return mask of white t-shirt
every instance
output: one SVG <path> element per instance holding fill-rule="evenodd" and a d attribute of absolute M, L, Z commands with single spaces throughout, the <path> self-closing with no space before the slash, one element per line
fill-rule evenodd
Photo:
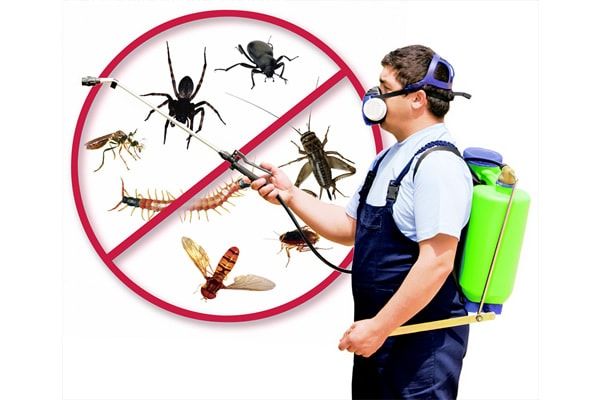
<path fill-rule="evenodd" d="M 409 171 L 401 182 L 396 200 L 393 206 L 393 218 L 401 232 L 408 238 L 417 242 L 431 238 L 440 233 L 447 234 L 459 238 L 462 229 L 467 223 L 469 218 L 472 198 L 472 178 L 469 170 L 464 161 L 451 152 L 445 151 L 433 151 L 421 163 L 413 182 L 413 171 L 421 154 L 415 158 Z M 386 202 L 387 189 L 390 181 L 395 179 L 413 156 L 421 147 L 432 141 L 441 140 L 456 144 L 444 124 L 440 122 L 415 133 L 408 138 L 391 146 L 380 166 L 367 199 L 367 204 L 374 206 L 384 206 Z M 346 206 L 346 213 L 356 220 L 361 185 Z M 372 169 L 385 150 L 377 156 L 369 169 Z"/>

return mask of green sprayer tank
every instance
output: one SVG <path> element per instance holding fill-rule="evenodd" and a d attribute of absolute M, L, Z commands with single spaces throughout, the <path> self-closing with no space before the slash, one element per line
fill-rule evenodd
<path fill-rule="evenodd" d="M 464 157 L 479 183 L 474 186 L 471 214 L 463 251 L 463 256 L 459 276 L 459 283 L 464 295 L 470 303 L 469 311 L 474 311 L 474 303 L 480 304 L 485 291 L 485 304 L 499 313 L 502 305 L 510 295 L 513 289 L 527 219 L 530 197 L 525 191 L 515 187 L 516 180 L 510 168 L 502 164 L 502 156 L 494 151 L 478 148 L 469 148 L 464 150 Z M 493 269 L 486 292 L 484 289 L 493 263 Z M 507 214 L 510 202 L 510 210 Z"/>

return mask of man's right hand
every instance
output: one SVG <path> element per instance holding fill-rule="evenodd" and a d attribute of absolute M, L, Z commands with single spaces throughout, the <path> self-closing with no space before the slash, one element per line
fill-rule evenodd
<path fill-rule="evenodd" d="M 264 162 L 259 165 L 268 171 L 273 175 L 264 175 L 251 183 L 251 188 L 258 191 L 259 195 L 268 201 L 274 204 L 280 204 L 276 198 L 278 194 L 284 202 L 289 203 L 292 198 L 294 189 L 296 189 L 282 170 L 269 163 Z M 248 182 L 248 177 L 243 179 Z"/>

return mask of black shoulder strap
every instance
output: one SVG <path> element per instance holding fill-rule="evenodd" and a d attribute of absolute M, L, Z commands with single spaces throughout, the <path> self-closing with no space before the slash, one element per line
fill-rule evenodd
<path fill-rule="evenodd" d="M 460 297 L 460 301 L 464 304 L 466 300 L 459 283 L 458 276 L 459 271 L 464 249 L 464 243 L 468 226 L 468 222 L 467 225 L 462 229 L 455 256 L 454 265 L 452 273 L 453 279 Z M 462 159 L 463 158 L 458 149 L 452 144 L 446 141 L 446 143 L 432 147 L 423 152 L 417 162 L 413 171 L 413 180 L 421 163 L 425 157 L 435 151 L 450 151 Z"/>
<path fill-rule="evenodd" d="M 413 181 L 419 167 L 421 163 L 427 155 L 435 151 L 449 151 L 453 153 L 462 159 L 462 155 L 461 155 L 459 150 L 453 145 L 450 143 L 448 143 L 443 145 L 439 145 L 428 149 L 420 156 L 417 162 L 413 171 Z"/>

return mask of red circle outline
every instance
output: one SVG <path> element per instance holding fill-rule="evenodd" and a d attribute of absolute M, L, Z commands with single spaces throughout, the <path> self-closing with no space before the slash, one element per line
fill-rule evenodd
<path fill-rule="evenodd" d="M 84 207 L 81 194 L 78 172 L 79 146 L 83 130 L 88 113 L 100 87 L 95 85 L 90 91 L 84 102 L 77 121 L 73 142 L 71 161 L 71 175 L 75 204 L 85 232 L 97 253 L 103 261 L 116 276 L 121 281 L 138 295 L 155 305 L 173 313 L 186 317 L 200 320 L 220 322 L 240 322 L 266 318 L 289 310 L 305 302 L 319 293 L 332 283 L 341 273 L 333 272 L 319 284 L 301 296 L 277 307 L 258 312 L 246 314 L 221 316 L 196 312 L 185 309 L 166 302 L 146 291 L 124 274 L 103 249 L 94 233 Z M 331 58 L 350 81 L 360 97 L 365 91 L 358 79 L 342 59 L 330 48 L 318 38 L 301 28 L 287 21 L 265 14 L 247 11 L 235 10 L 212 10 L 190 14 L 170 20 L 146 32 L 126 46 L 103 70 L 100 77 L 107 77 L 129 54 L 146 41 L 163 32 L 183 24 L 204 19 L 223 17 L 234 17 L 250 19 L 266 22 L 286 29 L 308 40 Z M 377 153 L 381 151 L 383 146 L 380 130 L 376 124 L 372 128 Z M 352 259 L 353 250 L 352 248 L 339 266 L 346 269 Z"/>

